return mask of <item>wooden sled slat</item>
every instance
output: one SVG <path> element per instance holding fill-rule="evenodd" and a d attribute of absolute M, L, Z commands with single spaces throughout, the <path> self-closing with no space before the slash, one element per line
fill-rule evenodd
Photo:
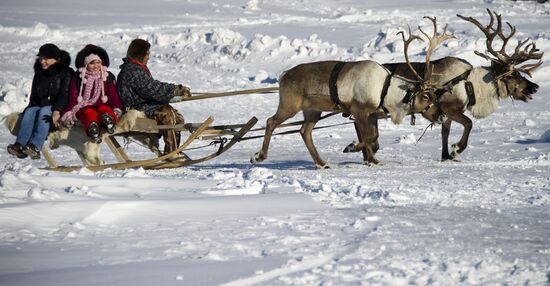
<path fill-rule="evenodd" d="M 122 147 L 114 137 L 115 136 L 106 136 L 104 140 L 119 162 L 123 163 L 126 162 L 130 162 L 131 160 L 127 154 L 123 149 Z"/>
<path fill-rule="evenodd" d="M 166 160 L 172 158 L 177 158 L 180 152 L 192 143 L 196 139 L 200 136 L 203 131 L 207 129 L 214 119 L 210 115 L 202 124 L 200 128 L 199 128 L 187 138 L 187 140 L 175 150 L 167 154 L 158 157 L 153 159 L 139 160 L 121 163 L 117 163 L 101 165 L 97 166 L 60 166 L 55 168 L 47 167 L 41 169 L 47 170 L 65 172 L 70 172 L 79 170 L 83 168 L 86 168 L 94 172 L 101 171 L 109 168 L 116 170 L 141 167 L 145 168 L 148 166 L 153 165 L 160 161 Z"/>
<path fill-rule="evenodd" d="M 235 133 L 235 134 L 230 141 L 226 143 L 222 149 L 203 157 L 196 159 L 180 158 L 180 159 L 167 162 L 160 162 L 156 164 L 147 166 L 146 169 L 155 169 L 174 168 L 188 166 L 199 163 L 207 161 L 219 156 L 229 149 L 241 139 L 247 132 L 251 130 L 253 126 L 257 123 L 258 119 L 256 117 L 252 117 L 239 131 Z"/>

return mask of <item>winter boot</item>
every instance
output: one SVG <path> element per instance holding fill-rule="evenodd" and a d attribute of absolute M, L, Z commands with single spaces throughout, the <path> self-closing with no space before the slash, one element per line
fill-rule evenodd
<path fill-rule="evenodd" d="M 28 145 L 23 148 L 22 147 L 22 152 L 29 156 L 32 160 L 40 159 L 40 150 L 37 149 L 33 144 L 29 143 Z"/>
<path fill-rule="evenodd" d="M 89 126 L 87 132 L 92 142 L 98 144 L 102 142 L 102 140 L 100 136 L 100 130 L 99 126 L 97 122 L 92 122 Z"/>
<path fill-rule="evenodd" d="M 8 153 L 13 155 L 20 159 L 26 158 L 27 157 L 27 153 L 26 155 L 23 151 L 24 146 L 19 143 L 16 143 L 8 145 L 7 149 Z"/>
<path fill-rule="evenodd" d="M 105 113 L 103 114 L 102 115 L 102 121 L 106 129 L 109 134 L 113 134 L 114 132 L 114 128 L 115 126 L 113 118 L 109 114 Z"/>

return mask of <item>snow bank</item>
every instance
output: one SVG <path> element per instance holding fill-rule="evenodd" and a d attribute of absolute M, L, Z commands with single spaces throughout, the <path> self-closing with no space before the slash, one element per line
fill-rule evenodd
<path fill-rule="evenodd" d="M 14 82 L 5 84 L 0 86 L 0 118 L 5 116 L 13 112 L 19 112 L 23 110 L 28 104 L 28 97 L 30 94 L 32 83 L 32 79 L 19 79 Z"/>

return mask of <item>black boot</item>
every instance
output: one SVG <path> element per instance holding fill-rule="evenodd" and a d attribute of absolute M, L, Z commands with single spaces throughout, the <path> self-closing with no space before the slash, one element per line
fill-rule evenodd
<path fill-rule="evenodd" d="M 40 150 L 34 145 L 30 143 L 26 146 L 22 148 L 22 152 L 29 156 L 32 160 L 40 159 Z"/>
<path fill-rule="evenodd" d="M 8 153 L 13 155 L 20 159 L 26 158 L 27 157 L 27 153 L 26 155 L 23 151 L 24 146 L 19 143 L 16 143 L 8 145 L 7 149 Z"/>
<path fill-rule="evenodd" d="M 109 115 L 109 114 L 106 113 L 102 114 L 102 121 L 106 129 L 109 134 L 113 134 L 114 132 L 114 128 L 115 126 L 113 118 Z"/>
<path fill-rule="evenodd" d="M 97 122 L 92 122 L 89 126 L 87 132 L 92 142 L 98 144 L 102 142 L 102 140 L 100 136 L 100 130 L 99 126 Z"/>

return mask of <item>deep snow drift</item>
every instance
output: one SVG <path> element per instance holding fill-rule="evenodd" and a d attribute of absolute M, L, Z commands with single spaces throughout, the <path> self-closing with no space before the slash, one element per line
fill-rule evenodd
<path fill-rule="evenodd" d="M 0 285 L 333 285 L 478 284 L 542 285 L 550 283 L 550 68 L 546 63 L 534 73 L 533 80 L 541 86 L 532 103 L 502 101 L 497 112 L 484 119 L 475 120 L 468 149 L 461 155 L 461 162 L 440 163 L 440 126 L 430 130 L 415 144 L 429 122 L 418 118 L 416 126 L 380 121 L 380 166 L 365 167 L 359 154 L 343 154 L 340 150 L 356 138 L 352 124 L 314 131 L 314 139 L 322 157 L 331 162 L 331 170 L 316 170 L 299 135 L 274 136 L 267 162 L 251 166 L 249 157 L 260 148 L 260 139 L 241 142 L 216 160 L 186 168 L 157 171 L 132 170 L 91 173 L 86 170 L 69 174 L 42 171 L 45 161 L 16 160 L 4 150 L 16 139 L 3 127 L 0 131 Z M 282 0 L 218 1 L 94 1 L 86 3 L 64 0 L 50 4 L 8 0 L 0 2 L 0 63 L 0 117 L 25 108 L 32 78 L 32 66 L 39 45 L 52 41 L 73 55 L 87 43 L 99 44 L 111 54 L 111 70 L 116 74 L 129 42 L 137 36 L 153 42 L 150 68 L 156 79 L 189 85 L 193 91 L 220 91 L 275 86 L 280 73 L 296 64 L 326 59 L 349 60 L 403 61 L 403 45 L 396 33 L 410 25 L 428 26 L 421 16 L 434 15 L 458 37 L 436 50 L 435 58 L 451 54 L 465 59 L 474 65 L 488 64 L 473 52 L 486 49 L 481 32 L 454 14 L 470 15 L 487 22 L 485 7 L 496 11 L 518 28 L 517 38 L 531 37 L 548 57 L 550 53 L 550 5 L 533 2 L 436 0 L 338 1 Z M 242 123 L 252 116 L 258 116 L 261 127 L 277 108 L 277 94 L 236 96 L 175 104 L 189 122 L 198 122 L 213 114 L 216 124 Z M 63 164 L 79 164 L 76 153 L 64 147 L 51 152 Z M 152 156 L 142 147 L 130 143 L 128 152 L 136 158 Z M 410 52 L 413 60 L 423 60 L 422 46 L 415 45 Z M 318 125 L 345 123 L 349 120 L 335 116 Z M 463 128 L 454 125 L 450 142 L 457 141 Z M 116 159 L 104 148 L 105 159 L 113 163 Z"/>

